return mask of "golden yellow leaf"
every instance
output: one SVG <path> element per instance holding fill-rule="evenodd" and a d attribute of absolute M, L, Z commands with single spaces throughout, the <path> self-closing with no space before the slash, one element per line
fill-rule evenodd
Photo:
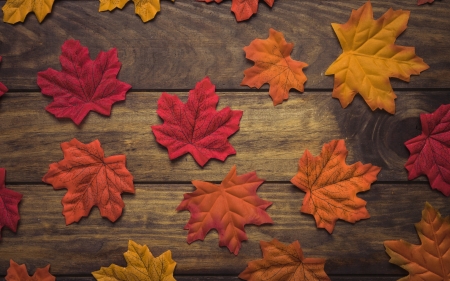
<path fill-rule="evenodd" d="M 8 0 L 2 8 L 4 14 L 3 21 L 9 23 L 13 24 L 19 22 L 23 22 L 29 12 L 34 12 L 39 22 L 42 22 L 46 15 L 51 12 L 52 6 L 55 0 Z"/>
<path fill-rule="evenodd" d="M 352 11 L 349 21 L 344 24 L 331 24 L 340 42 L 343 52 L 327 70 L 326 75 L 335 75 L 334 87 L 332 96 L 339 99 L 341 104 L 344 108 L 350 104 L 357 93 L 361 94 L 369 106 L 373 111 L 377 108 L 383 109 L 392 114 L 396 113 L 394 100 L 396 97 L 390 84 L 389 77 L 394 77 L 408 82 L 412 74 L 416 75 L 430 67 L 421 58 L 416 55 L 413 47 L 398 46 L 394 44 L 397 37 L 406 29 L 410 12 L 408 11 L 390 9 L 377 20 L 373 19 L 372 5 L 368 2 L 357 10 Z"/>
<path fill-rule="evenodd" d="M 130 240 L 128 244 L 128 250 L 124 255 L 127 262 L 127 267 L 123 267 L 113 264 L 108 267 L 101 267 L 101 269 L 92 273 L 96 280 L 105 281 L 113 281 L 120 280 L 127 281 L 131 280 L 150 281 L 176 281 L 173 276 L 173 273 L 176 263 L 172 258 L 170 249 L 167 251 L 155 258 L 151 253 L 146 245 L 142 246 Z"/>
<path fill-rule="evenodd" d="M 160 11 L 160 0 L 132 0 L 135 5 L 135 13 L 139 15 L 144 23 L 154 18 L 156 14 Z M 111 11 L 116 8 L 122 9 L 129 0 L 100 0 L 99 11 Z M 173 3 L 176 0 L 172 0 Z"/>

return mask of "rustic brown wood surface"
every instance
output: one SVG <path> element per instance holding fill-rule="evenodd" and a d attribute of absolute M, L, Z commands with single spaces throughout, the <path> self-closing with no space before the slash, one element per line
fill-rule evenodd
<path fill-rule="evenodd" d="M 192 0 L 161 1 L 161 11 L 154 20 L 144 24 L 134 12 L 134 3 L 113 12 L 98 12 L 98 1 L 61 0 L 55 2 L 52 13 L 40 25 L 32 13 L 24 23 L 13 25 L 0 22 L 0 79 L 10 90 L 0 99 L 0 167 L 6 168 L 6 187 L 24 194 L 20 207 L 21 220 L 16 234 L 3 227 L 0 243 L 0 276 L 5 276 L 10 259 L 26 264 L 31 275 L 39 267 L 51 263 L 51 272 L 58 280 L 79 281 L 94 280 L 89 273 L 112 263 L 125 266 L 124 254 L 129 238 L 148 246 L 156 256 L 169 249 L 177 263 L 175 278 L 183 281 L 206 280 L 241 280 L 237 277 L 249 261 L 262 258 L 258 241 L 276 238 L 287 244 L 299 239 L 306 257 L 322 257 L 327 259 L 325 270 L 333 280 L 344 281 L 369 280 L 379 281 L 396 280 L 408 273 L 390 262 L 383 245 L 384 240 L 402 239 L 415 244 L 420 243 L 413 224 L 420 220 L 424 204 L 427 200 L 445 216 L 450 215 L 450 199 L 431 189 L 425 176 L 409 182 L 404 166 L 409 154 L 403 142 L 421 133 L 419 114 L 431 112 L 450 101 L 450 0 L 435 1 L 433 5 L 416 6 L 416 0 L 371 0 L 377 19 L 389 8 L 411 10 L 408 28 L 397 40 L 396 44 L 414 47 L 430 68 L 407 82 L 391 79 L 397 95 L 395 116 L 382 111 L 372 112 L 359 95 L 347 109 L 342 109 L 338 101 L 330 97 L 334 77 L 324 75 L 325 70 L 342 51 L 330 24 L 347 22 L 351 10 L 360 7 L 365 1 L 344 1 L 276 0 L 273 9 L 260 2 L 258 14 L 238 24 L 230 11 L 231 1 L 224 1 L 221 5 L 200 3 Z M 96 208 L 78 223 L 66 227 L 60 202 L 66 191 L 56 191 L 41 181 L 50 164 L 64 158 L 59 144 L 74 138 L 87 143 L 99 138 L 106 155 L 126 154 L 128 168 L 135 178 L 136 195 L 124 194 L 125 209 L 121 218 L 114 224 L 102 218 Z M 149 126 L 162 123 L 156 113 L 156 103 L 162 91 L 176 93 L 185 102 L 188 90 L 206 75 L 210 77 L 220 97 L 219 108 L 227 106 L 244 111 L 239 131 L 229 139 L 238 153 L 222 161 L 212 160 L 202 169 L 188 154 L 170 162 L 165 148 L 156 142 Z M 49 68 L 60 69 L 59 59 L 61 44 L 72 37 L 89 48 L 93 60 L 99 51 L 117 47 L 122 67 L 119 78 L 133 86 L 125 101 L 115 104 L 110 118 L 91 112 L 79 127 L 69 120 L 57 119 L 43 109 L 52 100 L 40 94 L 36 81 L 37 72 Z M 347 163 L 359 161 L 382 167 L 378 180 L 369 191 L 359 195 L 366 201 L 371 218 L 354 224 L 338 221 L 333 234 L 317 228 L 313 217 L 299 212 L 304 193 L 288 182 L 298 169 L 298 160 L 306 148 L 317 156 L 323 144 L 333 139 L 344 139 L 349 152 Z M 217 232 L 211 231 L 203 242 L 186 243 L 187 230 L 182 229 L 189 219 L 190 213 L 174 211 L 184 194 L 194 189 L 190 181 L 196 179 L 219 182 L 235 164 L 239 174 L 254 171 L 267 181 L 257 190 L 260 197 L 274 203 L 267 211 L 274 221 L 274 225 L 246 226 L 248 238 L 237 257 L 219 245 Z M 283 32 L 288 42 L 294 42 L 293 58 L 309 63 L 305 93 L 291 91 L 289 100 L 274 107 L 265 87 L 256 91 L 240 85 L 244 70 L 253 64 L 245 58 L 242 48 L 256 38 L 267 38 L 270 27 Z"/>

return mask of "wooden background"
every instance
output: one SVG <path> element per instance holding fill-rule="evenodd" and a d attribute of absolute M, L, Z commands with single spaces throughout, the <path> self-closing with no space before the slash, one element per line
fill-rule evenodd
<path fill-rule="evenodd" d="M 379 110 L 372 112 L 359 95 L 346 110 L 331 95 L 334 78 L 323 73 L 342 51 L 330 23 L 346 23 L 352 11 L 366 2 L 361 0 L 277 0 L 272 10 L 261 1 L 258 13 L 246 22 L 237 23 L 230 9 L 231 1 L 224 1 L 221 5 L 200 3 L 192 0 L 161 1 L 161 11 L 154 20 L 144 24 L 134 12 L 134 4 L 130 3 L 122 10 L 98 13 L 99 2 L 94 0 L 57 0 L 50 15 L 40 25 L 31 13 L 24 23 L 13 25 L 0 22 L 0 79 L 10 90 L 0 100 L 0 167 L 6 168 L 6 187 L 24 194 L 20 207 L 21 220 L 16 234 L 4 227 L 0 244 L 0 276 L 5 276 L 10 259 L 26 264 L 30 273 L 50 263 L 52 273 L 60 280 L 94 280 L 89 273 L 112 263 L 125 266 L 124 254 L 129 239 L 148 246 L 155 256 L 170 249 L 176 262 L 175 276 L 176 280 L 235 280 L 250 260 L 262 258 L 258 241 L 276 238 L 285 243 L 299 240 L 306 256 L 327 258 L 325 270 L 332 280 L 396 280 L 408 273 L 390 262 L 383 245 L 384 240 L 402 239 L 415 244 L 420 243 L 413 224 L 420 220 L 425 201 L 429 202 L 445 216 L 450 215 L 449 198 L 431 189 L 425 176 L 409 182 L 404 166 L 409 154 L 403 143 L 421 132 L 419 114 L 433 111 L 450 100 L 450 1 L 438 0 L 432 5 L 416 6 L 416 0 L 371 0 L 376 19 L 389 8 L 411 10 L 408 29 L 398 39 L 396 44 L 414 47 L 430 68 L 407 83 L 392 78 L 392 84 L 397 95 L 395 116 Z M 94 208 L 89 217 L 66 227 L 60 202 L 66 190 L 58 191 L 40 181 L 51 163 L 63 159 L 60 143 L 73 138 L 87 143 L 99 138 L 106 155 L 126 154 L 128 168 L 135 178 L 136 195 L 124 194 L 125 210 L 116 224 L 100 217 L 98 209 Z M 156 143 L 149 126 L 162 123 L 156 112 L 157 101 L 162 91 L 178 94 L 185 101 L 189 89 L 206 76 L 210 77 L 220 97 L 219 108 L 227 106 L 244 111 L 239 131 L 229 139 L 238 153 L 223 162 L 212 160 L 202 169 L 189 154 L 170 162 L 166 149 Z M 359 195 L 367 201 L 371 218 L 354 224 L 338 221 L 332 235 L 316 227 L 314 217 L 298 212 L 305 194 L 288 182 L 297 171 L 298 160 L 306 148 L 317 156 L 323 144 L 337 138 L 345 139 L 349 153 L 347 164 L 361 161 L 382 167 L 378 180 L 368 192 Z M 115 104 L 110 118 L 91 112 L 79 127 L 67 119 L 58 120 L 43 109 L 52 99 L 42 96 L 36 83 L 37 72 L 51 67 L 60 70 L 59 56 L 62 43 L 71 37 L 89 48 L 92 59 L 101 51 L 116 47 L 122 67 L 118 78 L 133 86 L 125 101 Z M 203 242 L 186 243 L 187 230 L 182 230 L 191 213 L 174 211 L 185 193 L 193 191 L 191 179 L 220 182 L 235 163 L 239 174 L 254 171 L 267 181 L 257 190 L 260 197 L 274 203 L 267 211 L 274 221 L 274 225 L 246 226 L 249 241 L 244 242 L 238 257 L 219 245 L 217 232 L 211 231 Z M 253 64 L 245 59 L 243 48 L 256 38 L 266 38 L 271 27 L 283 33 L 287 41 L 294 43 L 293 58 L 310 64 L 304 71 L 308 78 L 305 93 L 291 91 L 289 100 L 275 107 L 268 95 L 268 87 L 258 90 L 240 86 L 244 70 Z"/>

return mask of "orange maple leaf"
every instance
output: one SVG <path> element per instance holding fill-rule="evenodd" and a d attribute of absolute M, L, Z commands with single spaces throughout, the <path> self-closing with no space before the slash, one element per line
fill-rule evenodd
<path fill-rule="evenodd" d="M 270 281 L 290 280 L 303 281 L 329 281 L 330 279 L 324 271 L 325 259 L 319 258 L 304 258 L 300 243 L 296 241 L 287 246 L 275 239 L 270 242 L 260 241 L 260 245 L 263 253 L 263 259 L 249 262 L 247 267 L 238 277 L 245 280 L 252 281 L 257 281 L 261 280 Z"/>
<path fill-rule="evenodd" d="M 84 144 L 73 138 L 70 142 L 65 142 L 60 145 L 64 153 L 64 159 L 59 162 L 51 164 L 49 170 L 42 180 L 48 184 L 52 184 L 54 189 L 60 189 L 65 188 L 69 190 L 62 199 L 63 211 L 67 225 L 80 220 L 83 216 L 87 216 L 93 206 L 98 206 L 101 215 L 114 222 L 121 216 L 124 205 L 121 196 L 122 192 L 134 193 L 133 177 L 125 167 L 126 160 L 124 155 L 117 155 L 104 158 L 104 153 L 99 141 L 96 140 L 88 144 Z"/>
<path fill-rule="evenodd" d="M 335 75 L 334 86 L 332 97 L 339 99 L 343 108 L 347 107 L 352 101 L 356 94 L 360 93 L 366 102 L 373 111 L 377 108 L 383 109 L 392 114 L 395 113 L 395 95 L 388 77 L 394 77 L 408 82 L 412 74 L 416 75 L 430 67 L 421 58 L 416 55 L 414 47 L 406 47 L 393 44 L 397 38 L 406 28 L 410 12 L 401 10 L 394 11 L 391 7 L 378 21 L 373 19 L 372 3 L 368 2 L 360 8 L 352 11 L 349 21 L 344 24 L 333 23 L 332 26 L 340 42 L 343 52 L 327 70 L 326 75 Z"/>
<path fill-rule="evenodd" d="M 301 209 L 301 212 L 312 214 L 316 221 L 317 227 L 324 228 L 331 234 L 338 218 L 353 223 L 361 219 L 365 219 L 371 217 L 365 207 L 366 202 L 355 195 L 359 192 L 370 190 L 370 185 L 377 179 L 377 175 L 382 168 L 368 164 L 363 165 L 360 161 L 349 166 L 345 162 L 348 153 L 343 140 L 334 140 L 329 143 L 324 145 L 319 156 L 314 157 L 307 149 L 300 159 L 298 173 L 290 180 L 293 184 L 306 193 Z"/>
<path fill-rule="evenodd" d="M 278 32 L 271 28 L 269 31 L 269 39 L 254 39 L 249 46 L 243 47 L 246 54 L 246 58 L 255 62 L 255 65 L 244 71 L 244 78 L 241 83 L 241 86 L 248 85 L 246 86 L 259 88 L 267 82 L 270 86 L 269 93 L 273 101 L 274 105 L 280 104 L 289 97 L 289 89 L 294 88 L 301 92 L 304 92 L 304 84 L 307 79 L 302 70 L 303 68 L 308 66 L 306 63 L 294 60 L 290 57 L 293 47 L 293 43 L 287 43 L 282 33 Z"/>
<path fill-rule="evenodd" d="M 416 229 L 422 244 L 420 245 L 414 245 L 402 240 L 397 240 L 385 241 L 384 244 L 386 251 L 391 258 L 389 262 L 398 265 L 408 271 L 409 275 L 398 280 L 421 281 L 425 280 L 434 281 L 446 281 L 450 280 L 450 215 L 443 219 L 439 212 L 426 202 L 424 210 L 422 212 L 422 218 L 420 222 L 415 224 Z"/>
<path fill-rule="evenodd" d="M 20 265 L 15 262 L 12 260 L 10 260 L 10 266 L 7 271 L 7 275 L 5 276 L 5 280 L 8 281 L 54 281 L 57 279 L 53 276 L 49 272 L 50 265 L 48 265 L 43 268 L 38 268 L 31 278 L 28 274 L 25 264 Z"/>
<path fill-rule="evenodd" d="M 173 274 L 176 264 L 176 262 L 172 259 L 172 255 L 170 250 L 167 251 L 155 258 L 146 245 L 140 245 L 129 239 L 128 250 L 124 255 L 127 262 L 127 267 L 124 267 L 113 264 L 108 267 L 101 267 L 101 269 L 92 273 L 96 280 L 103 281 L 110 281 L 114 280 L 121 281 L 135 280 L 156 281 L 175 281 Z"/>

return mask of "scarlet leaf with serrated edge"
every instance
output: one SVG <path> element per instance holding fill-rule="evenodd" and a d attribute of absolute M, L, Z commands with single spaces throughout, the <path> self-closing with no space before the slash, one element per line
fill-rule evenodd
<path fill-rule="evenodd" d="M 327 70 L 326 75 L 335 75 L 334 86 L 332 97 L 339 99 L 342 107 L 346 107 L 352 102 L 355 95 L 359 92 L 366 102 L 373 111 L 377 108 L 383 109 L 392 114 L 395 113 L 395 95 L 388 78 L 393 77 L 409 82 L 411 75 L 418 75 L 429 67 L 421 58 L 416 55 L 414 47 L 406 47 L 393 44 L 397 38 L 406 28 L 410 12 L 401 10 L 394 11 L 391 7 L 378 21 L 373 19 L 372 7 L 370 1 L 357 10 L 353 10 L 349 21 L 344 24 L 333 23 L 332 26 L 340 42 L 343 52 Z"/>
<path fill-rule="evenodd" d="M 422 217 L 421 222 L 414 224 L 422 245 L 414 245 L 402 240 L 397 240 L 385 241 L 384 244 L 387 253 L 390 257 L 390 262 L 399 266 L 409 272 L 409 275 L 398 280 L 401 281 L 421 281 L 425 280 L 430 281 L 443 281 L 450 280 L 450 215 L 443 219 L 440 213 L 427 202 L 422 213 Z"/>
<path fill-rule="evenodd" d="M 428 3 L 432 3 L 435 1 L 433 0 L 418 0 L 417 3 L 417 5 L 422 5 Z"/>
<path fill-rule="evenodd" d="M 160 10 L 160 0 L 133 0 L 135 7 L 135 13 L 139 15 L 142 21 L 145 22 L 152 20 Z M 131 0 L 100 0 L 99 11 L 111 11 L 117 8 L 121 9 Z M 176 0 L 172 0 L 173 3 Z"/>
<path fill-rule="evenodd" d="M 450 196 L 450 105 L 441 105 L 434 113 L 428 114 L 420 114 L 422 129 L 422 134 L 404 143 L 410 152 L 410 156 L 404 167 L 408 170 L 408 179 L 411 180 L 416 178 L 421 175 L 426 175 L 430 182 L 432 188 L 441 191 L 445 196 Z"/>
<path fill-rule="evenodd" d="M 184 194 L 184 199 L 177 208 L 177 211 L 186 210 L 190 211 L 191 215 L 190 219 L 184 228 L 189 230 L 187 241 L 189 243 L 198 240 L 203 240 L 207 233 L 212 229 L 216 229 L 219 234 L 219 246 L 227 246 L 231 253 L 237 255 L 241 247 L 241 241 L 247 240 L 247 236 L 243 227 L 247 224 L 252 224 L 259 225 L 273 222 L 265 210 L 273 203 L 263 200 L 256 195 L 256 191 L 264 180 L 258 178 L 255 172 L 247 173 L 243 175 L 237 176 L 236 171 L 236 166 L 233 166 L 228 174 L 219 186 L 212 183 L 195 180 L 191 182 L 196 188 L 195 192 Z"/>
<path fill-rule="evenodd" d="M 1 96 L 8 91 L 7 87 L 2 83 L 0 81 L 0 96 Z M 0 55 L 0 63 L 2 59 L 2 58 Z"/>
<path fill-rule="evenodd" d="M 344 140 L 334 140 L 324 145 L 319 156 L 313 157 L 307 149 L 300 159 L 298 173 L 290 180 L 293 184 L 306 193 L 301 210 L 301 212 L 312 214 L 316 221 L 317 227 L 324 228 L 330 233 L 333 231 L 336 221 L 340 219 L 353 223 L 361 219 L 365 219 L 371 217 L 365 207 L 366 202 L 355 195 L 359 192 L 370 190 L 370 185 L 377 179 L 377 175 L 381 168 L 368 164 L 363 165 L 360 161 L 349 166 L 345 162 L 348 152 L 345 146 Z"/>
<path fill-rule="evenodd" d="M 278 32 L 273 29 L 269 29 L 269 38 L 264 40 L 260 39 L 256 39 L 248 46 L 244 48 L 246 54 L 246 58 L 255 62 L 255 65 L 244 71 L 244 78 L 240 84 L 258 88 L 267 82 L 270 86 L 269 93 L 273 101 L 274 105 L 280 104 L 284 100 L 288 99 L 290 89 L 294 88 L 301 92 L 304 92 L 304 84 L 307 79 L 302 70 L 307 64 L 302 62 L 293 60 L 290 56 L 294 44 L 286 42 L 282 33 Z"/>
<path fill-rule="evenodd" d="M 122 64 L 118 61 L 117 52 L 115 48 L 105 52 L 100 52 L 97 58 L 93 62 L 90 58 L 89 52 L 87 48 L 82 46 L 78 40 L 67 40 L 62 47 L 62 54 L 60 58 L 62 69 L 61 73 L 51 68 L 38 73 L 37 83 L 41 89 L 42 94 L 54 97 L 54 101 L 47 106 L 46 110 L 59 118 L 71 118 L 75 124 L 79 125 L 87 114 L 92 110 L 104 115 L 109 116 L 111 111 L 112 104 L 118 101 L 125 100 L 126 92 L 132 87 L 128 84 L 117 80 L 116 77 Z"/>
<path fill-rule="evenodd" d="M 301 281 L 329 281 L 330 279 L 324 271 L 325 259 L 319 258 L 304 258 L 303 252 L 301 248 L 300 243 L 296 241 L 287 246 L 276 239 L 274 239 L 270 242 L 260 241 L 260 245 L 263 253 L 263 259 L 249 262 L 247 267 L 238 277 L 245 280 L 252 281 L 258 281 L 262 280 L 269 281 L 286 281 L 290 280 Z"/>
<path fill-rule="evenodd" d="M 187 153 L 191 154 L 199 165 L 203 167 L 211 158 L 215 158 L 224 161 L 229 155 L 237 153 L 228 141 L 228 137 L 235 133 L 239 128 L 239 122 L 242 116 L 243 112 L 239 110 L 232 110 L 228 107 L 216 112 L 216 108 L 219 98 L 215 91 L 215 87 L 206 76 L 203 80 L 197 83 L 195 89 L 191 90 L 186 104 L 183 104 L 176 95 L 172 96 L 164 92 L 158 101 L 158 115 L 164 120 L 164 124 L 151 126 L 154 135 L 159 143 L 167 148 L 171 160 L 181 156 Z"/>
<path fill-rule="evenodd" d="M 54 281 L 57 279 L 49 273 L 50 265 L 48 265 L 42 268 L 38 268 L 35 272 L 31 278 L 28 274 L 25 264 L 20 265 L 10 259 L 10 266 L 7 271 L 7 275 L 5 277 L 5 281 Z"/>
<path fill-rule="evenodd" d="M 160 281 L 175 281 L 173 274 L 176 264 L 176 263 L 172 258 L 171 251 L 169 250 L 155 258 L 146 245 L 142 246 L 131 240 L 129 240 L 128 246 L 128 250 L 124 255 L 127 262 L 127 267 L 123 267 L 113 264 L 108 267 L 103 267 L 99 270 L 92 273 L 96 280 L 103 281 L 110 281 L 114 280 L 123 281 L 133 280 Z"/>
<path fill-rule="evenodd" d="M 18 221 L 20 220 L 20 217 L 18 209 L 18 205 L 22 198 L 22 194 L 20 193 L 6 188 L 5 183 L 5 169 L 0 167 L 0 240 L 1 238 L 1 231 L 4 226 L 8 227 L 10 229 L 14 232 L 16 232 L 17 228 Z"/>
<path fill-rule="evenodd" d="M 249 19 L 252 15 L 257 13 L 258 8 L 259 0 L 232 0 L 232 3 L 231 10 L 235 15 L 237 21 L 243 21 Z M 209 3 L 212 2 L 220 3 L 224 0 L 198 0 L 196 1 Z M 271 7 L 273 6 L 275 0 L 264 0 L 265 3 Z"/>
<path fill-rule="evenodd" d="M 3 21 L 7 23 L 14 24 L 18 22 L 24 22 L 28 13 L 34 12 L 37 18 L 40 23 L 43 21 L 47 14 L 51 13 L 52 7 L 55 0 L 8 0 L 2 8 L 4 14 Z"/>
<path fill-rule="evenodd" d="M 121 197 L 121 192 L 135 193 L 133 178 L 125 166 L 126 159 L 124 155 L 117 155 L 104 158 L 104 153 L 99 141 L 96 140 L 88 144 L 84 144 L 73 138 L 70 142 L 65 142 L 61 144 L 61 148 L 64 154 L 64 159 L 59 162 L 51 164 L 49 170 L 42 180 L 47 183 L 53 185 L 54 189 L 60 189 L 65 188 L 69 190 L 62 199 L 63 211 L 67 225 L 80 220 L 83 216 L 87 216 L 93 206 L 97 206 L 102 216 L 107 218 L 114 223 L 121 215 L 124 204 Z"/>

